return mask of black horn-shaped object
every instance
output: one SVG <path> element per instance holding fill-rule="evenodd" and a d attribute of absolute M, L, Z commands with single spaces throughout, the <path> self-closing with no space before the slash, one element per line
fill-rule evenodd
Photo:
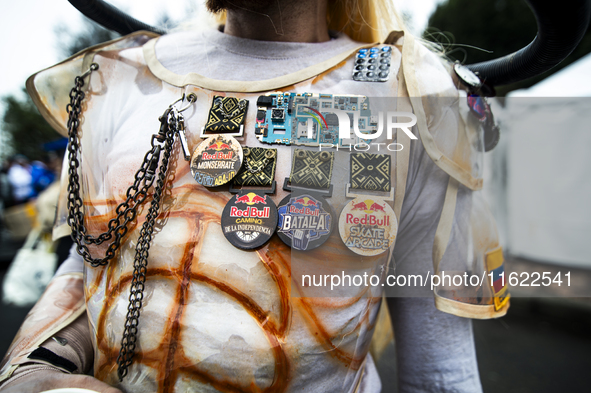
<path fill-rule="evenodd" d="M 526 0 L 535 15 L 538 26 L 538 33 L 532 42 L 524 48 L 509 55 L 497 59 L 466 66 L 471 70 L 476 73 L 487 86 L 494 86 L 508 84 L 527 79 L 540 74 L 554 67 L 568 56 L 576 47 L 586 32 L 591 15 L 591 0 L 572 0 L 558 4 L 554 1 L 544 0 Z M 140 30 L 146 30 L 165 35 L 165 31 L 140 22 L 102 0 L 68 0 L 71 4 L 88 17 L 104 27 L 124 35 Z"/>
<path fill-rule="evenodd" d="M 166 34 L 166 31 L 150 26 L 131 17 L 117 8 L 109 4 L 102 0 L 68 0 L 71 4 L 83 14 L 100 25 L 110 30 L 115 31 L 123 36 L 140 30 L 147 30 L 161 35 Z"/>
<path fill-rule="evenodd" d="M 469 69 L 476 73 L 486 85 L 493 86 L 510 84 L 536 76 L 554 67 L 567 57 L 577 46 L 586 32 L 589 24 L 591 13 L 591 0 L 572 0 L 560 2 L 545 0 L 526 0 L 537 20 L 538 32 L 533 41 L 526 47 L 509 55 L 494 60 L 468 65 Z"/>

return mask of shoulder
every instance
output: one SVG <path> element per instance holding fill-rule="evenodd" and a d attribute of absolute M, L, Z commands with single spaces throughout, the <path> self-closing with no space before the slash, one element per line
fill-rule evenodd
<path fill-rule="evenodd" d="M 452 67 L 450 62 L 443 58 L 442 54 L 438 53 L 433 49 L 428 46 L 430 45 L 416 38 L 414 40 L 414 57 L 415 71 L 419 84 L 419 89 L 422 96 L 458 97 L 458 86 L 455 85 L 452 76 Z"/>
<path fill-rule="evenodd" d="M 67 114 L 64 109 L 69 102 L 69 93 L 74 84 L 75 78 L 87 71 L 90 65 L 99 53 L 108 58 L 114 56 L 114 53 L 120 53 L 128 49 L 137 48 L 139 54 L 142 45 L 158 35 L 149 32 L 141 31 L 114 40 L 90 47 L 53 66 L 38 72 L 29 77 L 26 83 L 27 90 L 43 117 L 56 131 L 65 136 L 67 135 Z"/>

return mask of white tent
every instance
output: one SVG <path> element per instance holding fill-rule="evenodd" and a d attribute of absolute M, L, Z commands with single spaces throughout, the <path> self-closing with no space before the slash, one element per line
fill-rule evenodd
<path fill-rule="evenodd" d="M 518 90 L 509 94 L 510 97 L 591 97 L 591 54 L 589 54 L 579 60 L 528 89 Z"/>
<path fill-rule="evenodd" d="M 504 142 L 494 154 L 493 170 L 505 167 L 504 182 L 497 173 L 493 182 L 493 208 L 502 213 L 501 226 L 506 247 L 512 255 L 523 257 L 544 262 L 591 268 L 591 54 L 530 88 L 513 92 L 506 98 L 506 107 L 496 115 L 501 123 Z"/>

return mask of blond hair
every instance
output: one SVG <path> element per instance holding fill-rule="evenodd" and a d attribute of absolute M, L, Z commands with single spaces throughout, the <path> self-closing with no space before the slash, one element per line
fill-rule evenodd
<path fill-rule="evenodd" d="M 382 42 L 391 30 L 403 30 L 403 25 L 402 21 L 395 10 L 392 0 L 329 0 L 327 14 L 328 29 L 344 33 L 352 39 L 356 41 L 369 43 L 378 42 Z M 226 19 L 225 11 L 214 15 L 217 24 L 224 24 Z"/>
<path fill-rule="evenodd" d="M 383 41 L 391 30 L 402 30 L 403 26 L 402 22 L 395 10 L 392 0 L 334 0 L 329 2 L 327 18 L 329 29 L 342 32 L 346 34 L 355 41 L 370 43 Z"/>

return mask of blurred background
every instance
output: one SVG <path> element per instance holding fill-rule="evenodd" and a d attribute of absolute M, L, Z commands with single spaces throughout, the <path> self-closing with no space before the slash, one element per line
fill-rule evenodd
<path fill-rule="evenodd" d="M 511 307 L 506 317 L 497 320 L 473 321 L 482 384 L 485 392 L 590 392 L 591 384 L 586 374 L 591 367 L 591 266 L 587 244 L 591 234 L 591 155 L 584 150 L 590 145 L 591 78 L 591 30 L 587 32 L 581 43 L 568 58 L 552 70 L 530 80 L 497 88 L 498 98 L 490 102 L 501 127 L 501 142 L 493 152 L 486 154 L 486 190 L 506 252 L 508 272 L 570 271 L 576 282 L 572 289 L 564 288 L 553 296 L 526 288 L 515 288 Z M 52 65 L 89 46 L 116 38 L 117 34 L 104 29 L 84 18 L 65 0 L 31 0 L 18 2 L 2 0 L 3 13 L 0 19 L 0 52 L 5 54 L 0 66 L 0 289 L 3 300 L 0 306 L 0 356 L 5 353 L 19 326 L 70 247 L 70 240 L 53 242 L 49 234 L 57 196 L 60 170 L 66 143 L 43 119 L 24 90 L 26 77 Z M 412 33 L 440 45 L 448 58 L 465 63 L 473 63 L 503 56 L 527 45 L 536 35 L 536 22 L 526 3 L 519 0 L 393 0 Z M 110 2 L 143 22 L 160 27 L 173 27 L 191 20 L 207 20 L 202 0 L 166 2 L 161 0 L 111 0 Z M 385 392 L 395 391 L 395 344 L 391 344 L 377 361 Z M 33 254 L 39 262 L 23 270 Z M 21 278 L 31 284 L 25 288 L 18 284 Z M 20 269 L 9 269 L 17 263 Z M 553 102 L 551 97 L 564 97 Z M 545 119 L 541 113 L 552 114 Z M 539 127 L 530 124 L 539 121 Z"/>

